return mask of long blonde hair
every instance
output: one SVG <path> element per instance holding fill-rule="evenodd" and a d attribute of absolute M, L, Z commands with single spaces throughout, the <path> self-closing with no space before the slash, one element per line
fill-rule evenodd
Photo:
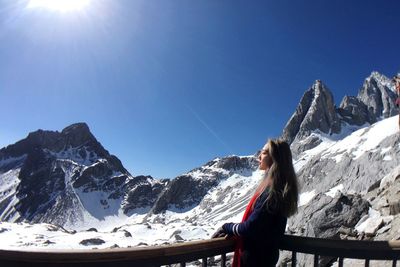
<path fill-rule="evenodd" d="M 269 155 L 272 161 L 272 163 L 264 178 L 260 183 L 256 191 L 259 196 L 267 190 L 269 190 L 268 196 L 265 202 L 266 209 L 273 212 L 279 211 L 284 217 L 289 217 L 297 212 L 298 198 L 298 184 L 297 177 L 295 173 L 292 161 L 292 155 L 289 144 L 281 139 L 273 140 L 269 139 L 267 143 L 267 147 Z"/>

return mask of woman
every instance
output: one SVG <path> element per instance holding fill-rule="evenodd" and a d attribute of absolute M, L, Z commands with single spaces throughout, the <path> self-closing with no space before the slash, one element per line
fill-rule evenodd
<path fill-rule="evenodd" d="M 297 211 L 298 193 L 298 184 L 292 162 L 292 156 L 289 145 L 285 141 L 279 140 L 269 140 L 259 154 L 259 170 L 265 170 L 265 175 L 260 183 L 248 205 L 245 212 L 241 223 L 225 223 L 213 236 L 213 238 L 227 235 L 237 237 L 237 243 L 234 256 L 233 267 L 264 266 L 275 266 L 279 256 L 278 244 L 285 231 L 288 216 L 292 215 Z"/>

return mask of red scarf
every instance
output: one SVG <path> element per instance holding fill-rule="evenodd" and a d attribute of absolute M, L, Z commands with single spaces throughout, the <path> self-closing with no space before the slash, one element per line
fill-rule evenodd
<path fill-rule="evenodd" d="M 232 267 L 240 267 L 240 259 L 243 249 L 243 240 L 241 237 L 237 237 L 236 240 L 236 245 L 234 253 L 233 262 Z M 242 220 L 242 222 L 246 221 L 250 216 L 253 210 L 253 205 L 254 203 L 257 199 L 259 195 L 259 193 L 255 193 L 251 199 L 247 206 L 244 214 Z"/>

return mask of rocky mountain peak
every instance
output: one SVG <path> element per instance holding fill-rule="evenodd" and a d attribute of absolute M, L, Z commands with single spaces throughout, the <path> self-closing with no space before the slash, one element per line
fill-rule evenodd
<path fill-rule="evenodd" d="M 369 118 L 368 118 L 370 122 L 376 122 L 380 118 L 387 118 L 393 116 L 397 114 L 397 110 L 395 104 L 395 97 L 394 86 L 391 80 L 385 76 L 376 72 L 372 72 L 370 76 L 366 78 L 363 84 L 358 93 L 357 99 L 363 103 L 368 107 Z"/>
<path fill-rule="evenodd" d="M 394 103 L 395 101 L 395 90 L 393 82 L 387 77 L 374 70 L 370 76 L 366 78 L 356 97 L 352 96 L 345 96 L 342 101 L 338 110 L 341 119 L 351 125 L 356 125 L 360 126 L 366 123 L 372 124 L 376 122 L 381 118 L 386 118 L 397 114 L 397 110 Z"/>
<path fill-rule="evenodd" d="M 320 133 L 329 135 L 341 132 L 342 124 L 346 123 L 350 125 L 359 126 L 366 124 L 372 124 L 381 119 L 390 117 L 396 115 L 398 111 L 395 105 L 396 96 L 393 82 L 388 78 L 378 72 L 373 71 L 370 76 L 366 78 L 357 96 L 345 96 L 341 102 L 339 108 L 335 107 L 333 96 L 331 92 L 323 82 L 317 80 L 304 94 L 296 110 L 286 125 L 283 131 L 282 137 L 292 144 L 292 148 L 294 155 L 298 154 L 307 149 L 311 149 L 321 142 Z"/>
<path fill-rule="evenodd" d="M 336 112 L 333 95 L 326 85 L 319 80 L 316 80 L 314 84 L 305 92 L 295 112 L 286 125 L 283 131 L 282 137 L 290 143 L 293 143 L 296 139 L 299 140 L 303 139 L 308 136 L 314 131 L 319 131 L 326 134 L 338 133 L 341 129 L 341 124 Z"/>
<path fill-rule="evenodd" d="M 93 135 L 91 133 L 87 124 L 83 122 L 79 123 L 76 123 L 69 126 L 68 126 L 61 131 L 61 134 L 66 135 L 64 136 L 71 135 L 79 135 L 87 137 L 93 137 Z"/>
<path fill-rule="evenodd" d="M 117 214 L 120 210 L 126 214 L 140 210 L 144 210 L 152 206 L 164 186 L 165 182 L 156 181 L 150 176 L 141 176 L 133 177 L 123 166 L 120 160 L 111 154 L 98 142 L 85 123 L 76 123 L 67 127 L 60 132 L 39 130 L 31 133 L 24 139 L 14 144 L 0 150 L 0 189 L 5 174 L 12 173 L 12 177 L 7 175 L 12 187 L 7 194 L 0 192 L 0 220 L 13 221 L 46 222 L 60 224 L 72 224 L 76 221 L 83 221 L 86 213 L 94 219 L 102 220 L 106 217 Z"/>
<path fill-rule="evenodd" d="M 109 153 L 102 146 L 91 133 L 86 123 L 76 123 L 64 128 L 61 132 L 55 131 L 39 130 L 29 133 L 26 138 L 14 144 L 0 150 L 0 158 L 17 157 L 24 155 L 37 150 L 37 148 L 50 150 L 55 153 L 73 148 L 80 148 L 86 146 L 88 150 L 92 151 L 101 157 L 110 157 Z"/>
<path fill-rule="evenodd" d="M 61 133 L 61 137 L 64 141 L 64 147 L 68 148 L 69 147 L 75 148 L 76 147 L 80 147 L 85 145 L 92 146 L 100 155 L 104 155 L 108 154 L 92 134 L 89 129 L 86 123 L 75 123 L 63 129 Z"/>
<path fill-rule="evenodd" d="M 390 88 L 393 86 L 393 82 L 386 76 L 376 71 L 372 71 L 369 77 L 366 78 L 366 81 L 370 82 L 373 80 L 378 83 L 382 84 L 382 85 Z"/>

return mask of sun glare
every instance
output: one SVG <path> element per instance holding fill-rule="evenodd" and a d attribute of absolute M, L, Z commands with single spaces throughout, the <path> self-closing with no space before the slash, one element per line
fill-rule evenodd
<path fill-rule="evenodd" d="M 91 0 L 29 0 L 28 6 L 26 7 L 31 8 L 43 8 L 56 11 L 63 12 L 78 11 L 83 9 L 88 6 Z"/>

